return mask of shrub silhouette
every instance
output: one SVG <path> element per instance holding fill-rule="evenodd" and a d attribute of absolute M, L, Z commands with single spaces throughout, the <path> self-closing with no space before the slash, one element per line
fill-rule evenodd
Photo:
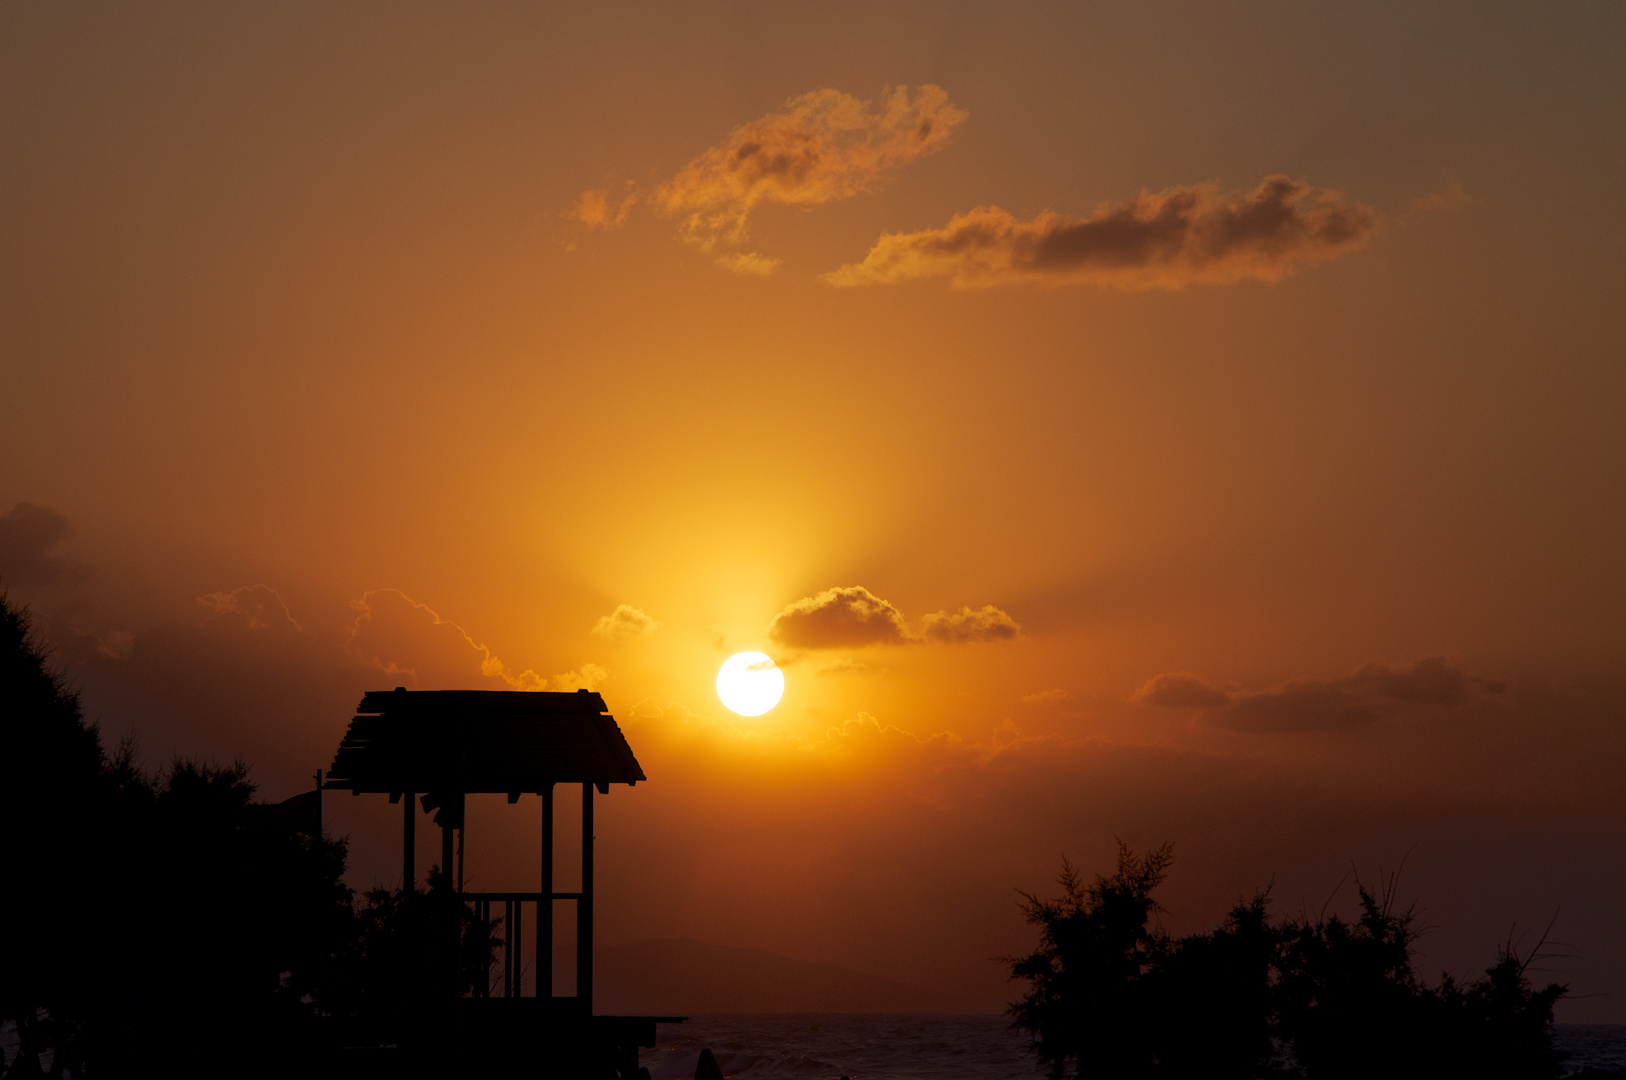
<path fill-rule="evenodd" d="M 1168 845 L 1139 856 L 1120 843 L 1115 872 L 1086 885 L 1072 866 L 1063 862 L 1061 898 L 1048 902 L 1024 893 L 1023 914 L 1040 930 L 1038 949 L 1011 962 L 1013 978 L 1028 980 L 1029 990 L 1009 1008 L 1015 1025 L 1031 1032 L 1035 1054 L 1054 1080 L 1166 1078 L 1345 1080 L 1463 1075 L 1488 1080 L 1549 1080 L 1558 1076 L 1563 1057 L 1552 1048 L 1552 1010 L 1566 990 L 1555 983 L 1535 991 L 1526 979 L 1529 961 L 1505 946 L 1483 976 L 1464 986 L 1448 975 L 1433 987 L 1416 977 L 1410 953 L 1417 934 L 1414 909 L 1395 910 L 1393 878 L 1379 896 L 1357 883 L 1361 915 L 1351 923 L 1336 916 L 1271 922 L 1264 892 L 1234 907 L 1214 932 L 1173 939 L 1149 923 L 1159 908 L 1153 896 L 1173 856 Z"/>
<path fill-rule="evenodd" d="M 15 1021 L 22 1045 L 12 1061 L 0 1061 L 4 1080 L 39 1075 L 43 1059 L 55 1073 L 248 1077 L 313 1073 L 321 1049 L 342 1043 L 399 1041 L 422 1021 L 425 1003 L 447 1003 L 449 944 L 461 917 L 461 992 L 483 985 L 502 920 L 480 921 L 452 899 L 447 875 L 432 867 L 428 891 L 372 891 L 359 904 L 342 881 L 347 849 L 275 806 L 255 802 L 248 767 L 178 760 L 155 776 L 140 771 L 131 743 L 108 755 L 75 694 L 32 637 L 28 617 L 0 595 L 0 820 L 9 823 L 7 873 L 0 881 L 0 924 L 7 945 L 0 967 L 0 1022 Z"/>
<path fill-rule="evenodd" d="M 427 888 L 370 890 L 355 907 L 349 935 L 317 999 L 325 1015 L 334 1021 L 336 1036 L 348 1045 L 407 1044 L 428 1025 L 442 1026 L 444 1018 L 432 1014 L 447 1002 L 448 945 L 453 939 L 454 911 L 461 911 L 458 993 L 471 996 L 488 989 L 488 958 L 503 945 L 501 916 L 481 921 L 470 908 L 452 903 L 452 882 L 437 864 L 430 868 Z"/>
<path fill-rule="evenodd" d="M 1259 894 L 1246 903 L 1233 906 L 1220 927 L 1210 934 L 1199 934 L 1172 940 L 1159 937 L 1145 979 L 1149 987 L 1148 1002 L 1154 1016 L 1163 1018 L 1154 1025 L 1149 1045 L 1157 1076 L 1236 1080 L 1271 1074 L 1274 1047 L 1270 1020 L 1272 1001 L 1272 967 L 1280 934 L 1268 921 L 1266 896 Z"/>
<path fill-rule="evenodd" d="M 269 807 L 255 803 L 247 768 L 178 761 L 154 777 L 137 769 L 131 744 L 107 755 L 96 727 L 85 723 L 78 698 L 32 638 L 26 614 L 0 597 L 0 812 L 13 842 L 0 904 L 8 954 L 0 969 L 0 1021 L 15 1020 L 24 1044 L 14 1061 L 0 1064 L 8 1078 L 34 1074 L 47 1053 L 52 1072 L 89 1070 L 114 1075 L 264 1075 L 303 1055 L 316 1037 L 321 995 L 351 929 L 351 892 L 342 885 L 345 845 L 302 832 Z"/>
<path fill-rule="evenodd" d="M 1155 1019 L 1144 978 L 1162 944 L 1147 925 L 1157 906 L 1151 895 L 1162 880 L 1173 853 L 1168 845 L 1139 857 L 1120 844 L 1116 873 L 1087 885 L 1064 859 L 1059 900 L 1044 901 L 1025 893 L 1024 912 L 1028 921 L 1040 928 L 1040 946 L 1033 954 L 1013 961 L 1013 976 L 1030 980 L 1033 989 L 1010 1009 L 1017 1024 L 1033 1033 L 1035 1053 L 1056 1080 L 1063 1076 L 1070 1061 L 1079 1077 L 1134 1077 L 1144 1072 L 1149 1062 L 1149 1038 Z"/>

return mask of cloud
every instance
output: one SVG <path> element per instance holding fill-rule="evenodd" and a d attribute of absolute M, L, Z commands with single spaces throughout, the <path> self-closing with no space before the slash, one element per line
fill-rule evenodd
<path fill-rule="evenodd" d="M 632 189 L 630 181 L 625 194 L 621 197 L 612 212 L 612 196 L 608 189 L 590 190 L 582 193 L 567 217 L 581 223 L 589 228 L 614 229 L 624 224 L 638 200 L 638 195 Z"/>
<path fill-rule="evenodd" d="M 350 605 L 358 612 L 345 647 L 351 654 L 415 689 L 467 689 L 498 684 L 495 689 L 542 690 L 548 681 L 530 669 L 515 675 L 485 646 L 474 641 L 458 624 L 441 618 L 438 613 L 395 589 L 370 590 Z"/>
<path fill-rule="evenodd" d="M 861 586 L 832 588 L 790 604 L 776 616 L 767 631 L 772 639 L 783 645 L 800 648 L 830 648 L 922 642 L 953 644 L 1010 640 L 1018 636 L 1021 628 L 1009 614 L 990 604 L 979 609 L 963 607 L 957 612 L 941 611 L 924 616 L 918 629 L 911 629 L 898 608 Z"/>
<path fill-rule="evenodd" d="M 1454 211 L 1478 204 L 1479 200 L 1468 192 L 1460 180 L 1450 176 L 1440 190 L 1426 194 L 1413 201 L 1410 208 L 1414 212 Z"/>
<path fill-rule="evenodd" d="M 986 605 L 978 610 L 963 606 L 956 614 L 943 611 L 926 615 L 922 618 L 919 636 L 929 642 L 960 643 L 1012 640 L 1020 634 L 1020 627 L 1009 614 L 992 605 Z"/>
<path fill-rule="evenodd" d="M 1219 727 L 1245 732 L 1275 732 L 1346 729 L 1372 724 L 1384 716 L 1407 709 L 1455 709 L 1483 695 L 1498 696 L 1506 692 L 1505 683 L 1474 680 L 1444 658 L 1424 658 L 1408 668 L 1398 669 L 1371 662 L 1345 678 L 1328 680 L 1310 679 L 1291 681 L 1278 688 L 1261 692 L 1228 694 L 1189 672 L 1164 673 L 1148 680 L 1133 696 L 1138 703 L 1169 707 L 1206 709 L 1205 719 Z"/>
<path fill-rule="evenodd" d="M 663 625 L 640 609 L 627 604 L 621 604 L 610 614 L 599 618 L 590 632 L 593 636 L 615 643 L 620 644 L 655 633 Z"/>
<path fill-rule="evenodd" d="M 606 669 L 591 662 L 582 664 L 578 670 L 568 672 L 555 676 L 552 681 L 552 687 L 555 691 L 572 692 L 579 690 L 597 691 L 610 674 Z"/>
<path fill-rule="evenodd" d="M 67 516 L 55 510 L 27 502 L 18 502 L 0 518 L 0 582 L 25 584 L 46 584 L 83 577 L 85 572 L 82 568 L 49 553 L 70 533 Z"/>
<path fill-rule="evenodd" d="M 1022 694 L 1019 699 L 1021 703 L 1029 705 L 1040 705 L 1065 700 L 1068 696 L 1067 692 L 1060 688 L 1050 688 Z"/>
<path fill-rule="evenodd" d="M 716 264 L 735 273 L 765 276 L 772 274 L 781 263 L 780 259 L 767 257 L 755 252 L 748 252 L 720 256 L 715 260 Z"/>
<path fill-rule="evenodd" d="M 668 216 L 682 216 L 682 235 L 708 253 L 719 243 L 738 244 L 748 236 L 748 217 L 762 203 L 814 206 L 872 191 L 889 172 L 942 148 L 968 114 L 950 104 L 945 90 L 925 84 L 911 94 L 907 86 L 888 89 L 878 107 L 833 89 L 819 89 L 791 99 L 780 109 L 735 128 L 725 140 L 700 154 L 655 192 L 652 202 Z"/>
<path fill-rule="evenodd" d="M 1197 676 L 1186 672 L 1170 672 L 1151 677 L 1133 696 L 1133 701 L 1144 704 L 1179 708 L 1212 707 L 1227 704 L 1231 700 L 1229 695 L 1209 685 Z"/>
<path fill-rule="evenodd" d="M 284 629 L 302 631 L 302 627 L 292 616 L 281 596 L 271 587 L 262 585 L 242 586 L 229 592 L 217 592 L 198 597 L 198 603 L 211 613 L 213 617 L 238 621 L 249 630 Z"/>
<path fill-rule="evenodd" d="M 1400 708 L 1414 707 L 1450 709 L 1465 704 L 1479 691 L 1492 692 L 1490 687 L 1481 687 L 1443 658 L 1427 658 L 1402 671 L 1371 662 L 1343 680 L 1295 680 L 1276 690 L 1237 696 L 1228 708 L 1214 715 L 1217 725 L 1240 731 L 1263 732 L 1342 729 L 1369 724 Z"/>
<path fill-rule="evenodd" d="M 805 648 L 821 648 L 902 643 L 912 640 L 902 615 L 896 607 L 860 586 L 829 588 L 814 596 L 793 602 L 776 615 L 769 628 L 769 637 L 782 645 Z"/>
<path fill-rule="evenodd" d="M 842 656 L 834 659 L 817 670 L 819 675 L 835 675 L 885 673 L 887 669 L 876 667 L 856 658 L 849 656 Z M 788 666 L 781 662 L 780 667 Z"/>
<path fill-rule="evenodd" d="M 867 712 L 860 711 L 840 725 L 827 728 L 821 738 L 802 744 L 800 748 L 803 752 L 835 751 L 844 755 L 873 754 L 883 745 L 888 750 L 930 748 L 935 751 L 964 752 L 966 744 L 954 732 L 936 732 L 924 737 L 892 723 L 884 723 Z"/>
<path fill-rule="evenodd" d="M 1159 193 L 1144 192 L 1122 203 L 1104 203 L 1084 218 L 1046 212 L 1026 223 L 994 205 L 955 215 L 944 228 L 882 235 L 862 262 L 845 265 L 822 278 L 836 286 L 887 284 L 917 278 L 948 278 L 954 286 L 983 286 L 1020 282 L 1079 283 L 1126 290 L 1175 289 L 1194 283 L 1230 283 L 1250 279 L 1274 282 L 1292 274 L 1297 267 L 1318 263 L 1364 245 L 1377 229 L 1377 212 L 1336 193 L 1278 175 L 1265 178 L 1252 192 L 1223 194 L 1211 184 L 1174 187 Z"/>

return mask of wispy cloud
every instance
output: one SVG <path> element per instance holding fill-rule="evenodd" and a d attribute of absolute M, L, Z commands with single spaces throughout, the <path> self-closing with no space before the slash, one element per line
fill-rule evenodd
<path fill-rule="evenodd" d="M 982 286 L 1020 282 L 1080 283 L 1127 290 L 1172 289 L 1195 283 L 1231 283 L 1245 280 L 1278 281 L 1301 267 L 1321 262 L 1366 244 L 1378 226 L 1378 213 L 1335 192 L 1277 175 L 1266 178 L 1250 192 L 1222 193 L 1213 184 L 1176 187 L 1157 193 L 1144 192 L 1125 202 L 1103 204 L 1085 218 L 1047 212 L 1026 223 L 994 205 L 956 215 L 942 228 L 882 235 L 862 262 L 845 265 L 823 277 L 836 286 L 885 284 L 920 278 L 947 278 L 955 286 Z"/>
<path fill-rule="evenodd" d="M 1454 177 L 1448 177 L 1440 189 L 1423 195 L 1412 202 L 1410 209 L 1415 212 L 1453 211 L 1476 205 L 1479 201 L 1476 197 L 1469 193 L 1461 181 Z"/>
<path fill-rule="evenodd" d="M 873 191 L 892 171 L 942 148 L 968 114 L 952 105 L 942 88 L 925 84 L 912 91 L 907 87 L 888 88 L 877 105 L 827 87 L 791 98 L 780 109 L 734 128 L 725 139 L 701 153 L 651 193 L 639 193 L 630 184 L 618 194 L 608 189 L 584 191 L 568 216 L 587 227 L 608 229 L 622 225 L 640 201 L 666 216 L 680 218 L 680 235 L 736 274 L 772 274 L 780 259 L 743 249 L 749 238 L 749 217 L 760 204 L 779 204 L 812 207 Z"/>
<path fill-rule="evenodd" d="M 746 252 L 718 256 L 715 261 L 717 265 L 736 273 L 760 276 L 771 275 L 781 263 L 781 259 L 768 257 L 756 252 Z"/>
<path fill-rule="evenodd" d="M 638 199 L 633 183 L 629 182 L 623 192 L 617 196 L 608 189 L 591 190 L 582 192 L 568 217 L 590 228 L 611 229 L 621 226 L 629 217 Z"/>
<path fill-rule="evenodd" d="M 963 607 L 957 612 L 940 611 L 923 616 L 918 628 L 911 628 L 899 608 L 861 586 L 831 588 L 789 604 L 773 619 L 768 634 L 777 643 L 795 648 L 832 648 L 887 644 L 932 643 L 955 644 L 1008 640 L 1020 635 L 1020 627 L 1009 614 L 991 604 L 977 609 Z"/>
<path fill-rule="evenodd" d="M 371 590 L 350 604 L 357 614 L 344 647 L 352 656 L 417 689 L 462 689 L 480 687 L 519 690 L 541 690 L 550 688 L 550 680 L 529 669 L 517 673 L 460 626 L 396 589 Z M 598 689 L 609 673 L 598 664 L 584 663 L 576 670 L 557 675 L 551 681 L 553 690 Z"/>
<path fill-rule="evenodd" d="M 302 627 L 293 617 L 281 595 L 268 585 L 240 586 L 229 592 L 216 592 L 197 597 L 198 603 L 215 617 L 239 620 L 250 630 L 285 629 L 301 631 Z"/>
<path fill-rule="evenodd" d="M 1066 691 L 1058 687 L 1023 693 L 1019 699 L 1021 703 L 1029 705 L 1040 705 L 1063 701 L 1069 697 Z"/>

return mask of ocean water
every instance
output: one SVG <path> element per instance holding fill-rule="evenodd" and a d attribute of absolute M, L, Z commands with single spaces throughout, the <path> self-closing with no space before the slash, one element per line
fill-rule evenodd
<path fill-rule="evenodd" d="M 1003 1016 L 767 1014 L 694 1016 L 682 1024 L 660 1026 L 658 1046 L 641 1052 L 641 1063 L 651 1070 L 652 1080 L 692 1080 L 701 1049 L 711 1048 L 725 1077 L 810 1080 L 1043 1080 L 1031 1055 L 1027 1035 L 1013 1030 Z M 1590 1076 L 1626 1075 L 1626 1025 L 1557 1025 L 1555 1043 L 1571 1054 L 1566 1074 L 1591 1070 Z"/>
<path fill-rule="evenodd" d="M 771 1014 L 697 1016 L 680 1025 L 661 1025 L 657 1047 L 641 1051 L 641 1063 L 650 1069 L 654 1080 L 692 1080 L 701 1049 L 711 1047 L 726 1077 L 831 1080 L 1044 1080 L 1029 1053 L 1027 1035 L 1013 1031 L 1003 1016 Z M 1565 1075 L 1626 1078 L 1626 1025 L 1558 1025 L 1555 1031 L 1556 1046 L 1570 1053 Z M 9 1065 L 19 1049 L 15 1023 L 0 1024 L 0 1051 Z M 50 1070 L 49 1055 L 41 1067 Z"/>

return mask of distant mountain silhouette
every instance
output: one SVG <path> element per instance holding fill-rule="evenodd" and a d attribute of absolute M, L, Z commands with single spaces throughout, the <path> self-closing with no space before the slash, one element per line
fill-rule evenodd
<path fill-rule="evenodd" d="M 602 1014 L 811 1013 L 934 1013 L 963 1011 L 952 998 L 937 991 L 833 965 L 798 960 L 762 950 L 711 944 L 688 938 L 661 938 L 595 948 L 595 1012 Z"/>

